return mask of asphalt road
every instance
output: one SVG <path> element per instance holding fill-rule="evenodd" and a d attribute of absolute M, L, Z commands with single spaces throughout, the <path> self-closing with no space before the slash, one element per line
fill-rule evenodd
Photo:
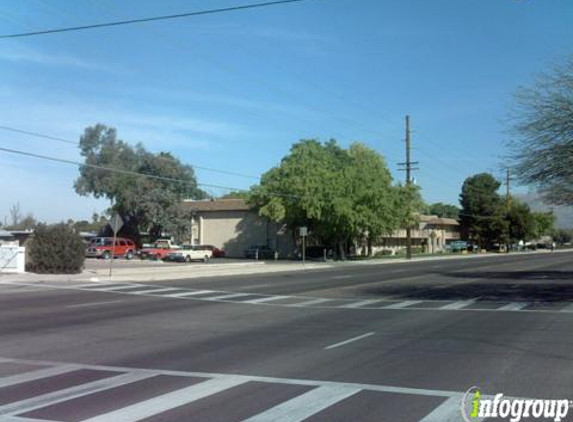
<path fill-rule="evenodd" d="M 461 394 L 475 385 L 485 394 L 529 398 L 573 399 L 573 255 L 565 252 L 449 261 L 434 261 L 376 266 L 344 266 L 326 270 L 142 283 L 25 283 L 11 284 L 7 276 L 0 279 L 0 421 L 12 422 L 39 421 L 146 421 L 253 422 L 340 421 L 443 422 L 463 420 L 460 411 Z"/>

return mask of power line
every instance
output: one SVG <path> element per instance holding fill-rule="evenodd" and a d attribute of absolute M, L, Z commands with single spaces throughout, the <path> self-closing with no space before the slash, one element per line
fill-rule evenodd
<path fill-rule="evenodd" d="M 47 139 L 53 140 L 77 146 L 81 145 L 76 141 L 35 132 L 32 132 L 12 127 L 0 125 L 0 130 L 4 130 L 23 134 L 37 137 Z M 260 177 L 252 175 L 229 171 L 225 170 L 221 170 L 208 167 L 199 166 L 191 164 L 186 164 L 195 169 L 228 175 L 241 177 L 248 178 L 256 180 L 260 180 Z M 159 159 L 163 158 L 159 156 L 155 157 Z"/>
<path fill-rule="evenodd" d="M 109 22 L 79 26 L 58 28 L 28 32 L 0 35 L 0 39 L 25 37 L 30 36 L 43 35 L 57 33 L 77 31 L 102 28 L 107 27 L 126 25 L 157 21 L 178 19 L 202 15 L 239 11 L 249 9 L 259 8 L 291 3 L 303 2 L 308 0 L 280 0 L 278 1 L 264 2 L 223 8 L 202 10 L 200 11 L 169 15 L 158 16 L 136 19 Z"/>
<path fill-rule="evenodd" d="M 73 165 L 80 167 L 87 167 L 121 174 L 141 177 L 145 177 L 151 179 L 170 182 L 174 182 L 184 184 L 192 184 L 193 182 L 186 180 L 154 175 L 116 168 L 112 167 L 102 166 L 54 157 L 37 154 L 24 151 L 11 149 L 0 147 L 0 151 L 2 151 L 14 154 L 41 159 L 49 161 Z M 247 190 L 239 188 L 201 183 L 195 183 L 195 185 L 210 188 L 224 189 L 230 191 L 243 191 L 248 192 Z M 272 196 L 276 196 L 296 198 L 300 198 L 299 196 L 279 193 L 270 193 L 266 192 L 265 194 Z"/>

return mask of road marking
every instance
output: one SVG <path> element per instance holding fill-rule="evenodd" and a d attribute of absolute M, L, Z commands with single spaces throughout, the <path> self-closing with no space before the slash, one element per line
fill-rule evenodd
<path fill-rule="evenodd" d="M 350 275 L 337 275 L 339 276 L 335 276 L 332 278 L 337 280 L 340 279 L 347 279 L 353 277 Z"/>
<path fill-rule="evenodd" d="M 109 412 L 83 421 L 81 422 L 135 422 L 184 405 L 242 384 L 246 381 L 242 377 L 226 376 L 224 377 L 216 378 L 185 388 L 150 399 L 144 401 L 118 410 Z"/>
<path fill-rule="evenodd" d="M 163 295 L 166 297 L 172 297 L 176 298 L 190 296 L 200 295 L 212 293 L 215 293 L 215 291 L 207 290 L 200 290 L 198 291 L 194 291 L 179 293 L 172 294 L 168 295 Z"/>
<path fill-rule="evenodd" d="M 448 399 L 435 409 L 432 412 L 418 422 L 457 422 L 461 420 L 461 397 L 453 397 Z M 472 421 L 478 422 L 483 421 L 483 418 L 472 418 Z"/>
<path fill-rule="evenodd" d="M 301 395 L 276 406 L 264 412 L 245 420 L 244 422 L 274 422 L 278 421 L 285 422 L 300 422 L 321 411 L 359 392 L 360 389 L 345 387 L 347 386 L 322 386 Z"/>
<path fill-rule="evenodd" d="M 387 272 L 389 273 L 397 273 L 404 272 L 407 270 L 405 269 L 394 269 L 396 270 L 391 270 Z"/>
<path fill-rule="evenodd" d="M 100 288 L 100 286 L 94 286 L 88 289 L 89 288 L 83 288 L 90 291 L 111 291 L 124 290 L 143 287 L 145 286 L 134 284 L 130 284 L 132 285 L 124 285 L 108 287 Z"/>
<path fill-rule="evenodd" d="M 359 340 L 373 335 L 376 333 L 374 332 L 370 332 L 344 341 L 325 347 L 324 350 L 327 350 L 339 347 Z"/>
<path fill-rule="evenodd" d="M 227 294 L 218 296 L 211 297 L 207 297 L 206 300 L 221 300 L 235 298 L 247 296 L 252 296 L 252 294 L 246 293 L 235 293 L 231 294 Z"/>
<path fill-rule="evenodd" d="M 96 306 L 124 302 L 123 300 L 113 300 L 115 301 L 96 302 L 79 304 L 66 306 L 66 308 L 78 308 Z"/>
<path fill-rule="evenodd" d="M 55 422 L 53 421 L 48 421 L 50 420 L 31 418 L 25 417 L 13 416 L 3 415 L 2 418 L 2 422 Z"/>
<path fill-rule="evenodd" d="M 36 380 L 48 377 L 60 375 L 80 369 L 80 365 L 69 364 L 71 365 L 62 365 L 55 367 L 46 368 L 30 371 L 15 375 L 6 377 L 0 378 L 0 388 Z"/>
<path fill-rule="evenodd" d="M 562 309 L 561 308 L 561 312 L 573 312 L 573 303 L 571 304 L 570 304 L 566 306 Z"/>
<path fill-rule="evenodd" d="M 334 299 L 312 299 L 314 300 L 310 300 L 297 303 L 288 305 L 289 306 L 302 307 L 307 306 L 314 305 L 331 301 Z"/>
<path fill-rule="evenodd" d="M 0 406 L 0 415 L 9 414 L 17 414 L 31 411 L 36 409 L 98 392 L 150 378 L 155 375 L 145 373 L 137 372 L 114 376 L 110 378 L 103 379 L 60 390 L 45 394 Z"/>
<path fill-rule="evenodd" d="M 495 310 L 500 311 L 518 311 L 526 307 L 526 306 L 530 305 L 530 303 L 524 302 L 513 302 L 501 307 Z"/>
<path fill-rule="evenodd" d="M 371 300 L 367 300 L 356 302 L 355 302 L 340 306 L 342 308 L 359 308 L 368 305 L 380 302 L 382 301 L 378 299 L 373 299 Z"/>
<path fill-rule="evenodd" d="M 422 303 L 422 301 L 405 301 L 403 302 L 402 302 L 394 304 L 380 308 L 381 309 L 401 309 L 417 304 Z"/>
<path fill-rule="evenodd" d="M 445 310 L 457 310 L 471 305 L 475 303 L 477 301 L 474 299 L 469 299 L 471 300 L 460 301 L 449 304 L 438 308 L 438 309 Z"/>
<path fill-rule="evenodd" d="M 271 296 L 267 297 L 264 297 L 250 300 L 242 302 L 243 303 L 255 304 L 268 302 L 273 301 L 290 298 L 290 296 Z"/>
<path fill-rule="evenodd" d="M 145 294 L 157 293 L 161 292 L 172 291 L 176 291 L 181 289 L 173 288 L 162 288 L 158 289 L 146 290 L 130 292 L 131 293 L 140 295 Z"/>

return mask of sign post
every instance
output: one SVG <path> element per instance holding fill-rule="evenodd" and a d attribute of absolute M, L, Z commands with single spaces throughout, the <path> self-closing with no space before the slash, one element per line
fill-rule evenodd
<path fill-rule="evenodd" d="M 123 221 L 117 212 L 113 217 L 110 223 L 109 223 L 113 231 L 113 240 L 111 254 L 109 273 L 109 278 L 113 277 L 112 276 L 112 272 L 115 250 L 117 235 L 117 233 L 121 228 L 123 225 Z"/>
<path fill-rule="evenodd" d="M 308 234 L 308 230 L 306 226 L 304 226 L 299 228 L 299 234 L 302 238 L 302 259 L 303 265 L 305 264 L 306 252 L 306 238 Z"/>

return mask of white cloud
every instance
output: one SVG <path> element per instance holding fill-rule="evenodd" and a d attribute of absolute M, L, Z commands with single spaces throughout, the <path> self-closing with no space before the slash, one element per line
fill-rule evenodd
<path fill-rule="evenodd" d="M 117 70 L 106 65 L 83 59 L 72 55 L 54 52 L 46 53 L 38 51 L 22 45 L 19 45 L 11 48 L 4 46 L 0 53 L 0 60 L 18 63 L 31 63 L 41 65 L 53 66 L 70 67 L 92 70 L 107 71 L 115 71 Z"/>

